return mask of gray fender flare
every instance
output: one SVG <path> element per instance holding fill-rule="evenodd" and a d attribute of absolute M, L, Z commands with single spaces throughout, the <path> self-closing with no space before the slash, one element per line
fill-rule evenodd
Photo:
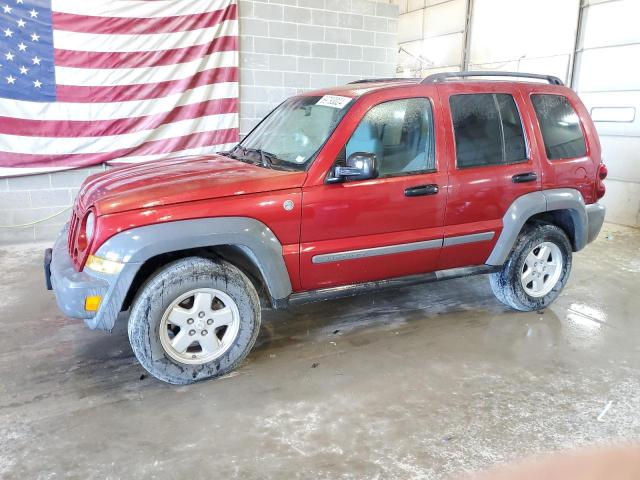
<path fill-rule="evenodd" d="M 532 192 L 517 198 L 511 205 L 503 217 L 503 229 L 490 255 L 485 264 L 499 266 L 504 264 L 510 253 L 522 228 L 528 219 L 536 214 L 558 210 L 568 211 L 574 226 L 575 250 L 580 250 L 586 245 L 588 238 L 588 219 L 584 200 L 579 190 L 568 189 L 554 189 Z"/>
<path fill-rule="evenodd" d="M 222 245 L 230 245 L 239 247 L 248 254 L 260 271 L 270 294 L 274 299 L 284 299 L 292 293 L 291 282 L 284 262 L 282 246 L 274 234 L 266 225 L 255 219 L 244 217 L 219 217 L 169 222 L 139 227 L 124 231 L 110 238 L 96 252 L 97 256 L 124 263 L 141 265 L 149 259 L 162 254 L 186 249 Z"/>

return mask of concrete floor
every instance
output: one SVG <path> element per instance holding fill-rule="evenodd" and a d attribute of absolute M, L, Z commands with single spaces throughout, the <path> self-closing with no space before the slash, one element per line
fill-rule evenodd
<path fill-rule="evenodd" d="M 52 295 L 42 289 L 41 245 L 0 249 L 0 325 L 4 333 L 0 338 L 0 478 L 315 478 L 443 478 L 539 452 L 617 440 L 640 439 L 640 294 L 640 231 L 608 225 L 595 243 L 575 256 L 572 277 L 560 298 L 545 312 L 518 313 L 505 309 L 493 299 L 486 277 L 473 277 L 302 307 L 283 313 L 265 312 L 259 343 L 239 370 L 223 379 L 186 387 L 168 386 L 148 377 L 132 356 L 123 320 L 113 334 L 92 331 L 58 313 Z M 597 419 L 610 401 L 609 411 Z"/>

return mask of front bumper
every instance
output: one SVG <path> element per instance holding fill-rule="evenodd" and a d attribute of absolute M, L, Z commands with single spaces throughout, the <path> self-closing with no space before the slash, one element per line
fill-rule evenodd
<path fill-rule="evenodd" d="M 66 316 L 81 319 L 92 329 L 99 329 L 111 331 L 120 312 L 125 297 L 139 267 L 138 263 L 127 263 L 119 274 L 115 275 L 103 274 L 86 269 L 80 272 L 76 271 L 67 249 L 67 227 L 65 227 L 58 237 L 52 249 L 45 252 L 45 281 L 50 283 L 55 295 L 58 306 Z M 97 295 L 102 298 L 97 312 L 85 311 L 85 297 Z"/>
<path fill-rule="evenodd" d="M 586 212 L 588 221 L 587 234 L 587 243 L 589 243 L 596 239 L 603 225 L 605 216 L 606 210 L 605 206 L 599 203 L 594 203 L 592 204 L 586 205 Z"/>

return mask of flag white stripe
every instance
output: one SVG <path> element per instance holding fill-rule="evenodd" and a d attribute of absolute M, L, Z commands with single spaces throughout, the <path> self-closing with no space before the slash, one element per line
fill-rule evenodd
<path fill-rule="evenodd" d="M 126 157 L 124 157 L 106 162 L 118 166 L 130 163 L 140 163 L 148 161 L 193 156 L 205 155 L 228 150 L 237 144 L 235 143 L 224 144 L 200 147 L 168 153 Z M 68 170 L 77 167 L 55 167 L 46 166 L 42 167 L 0 167 L 0 177 L 20 176 L 34 174 Z"/>
<path fill-rule="evenodd" d="M 67 67 L 55 67 L 56 81 L 58 85 L 97 86 L 112 86 L 146 84 L 151 84 L 169 81 L 187 79 L 202 71 L 220 67 L 233 67 L 238 65 L 238 51 L 222 51 L 189 62 L 152 67 L 104 69 L 98 69 Z"/>
<path fill-rule="evenodd" d="M 78 15 L 129 18 L 157 18 L 197 14 L 218 10 L 224 8 L 229 4 L 228 0 L 185 0 L 177 2 L 173 0 L 157 0 L 153 1 L 143 0 L 123 0 L 116 2 L 112 0 L 85 0 L 81 1 L 59 0 L 52 0 L 51 6 L 53 11 Z M 237 3 L 233 0 L 232 4 Z"/>
<path fill-rule="evenodd" d="M 95 52 L 129 52 L 160 51 L 206 44 L 210 43 L 213 39 L 220 36 L 237 34 L 237 20 L 226 20 L 214 26 L 206 28 L 170 33 L 138 34 L 100 34 L 75 32 L 53 29 L 53 44 L 56 49 Z"/>
<path fill-rule="evenodd" d="M 237 113 L 230 113 L 205 116 L 195 119 L 182 120 L 163 125 L 155 129 L 111 136 L 63 138 L 59 137 L 34 137 L 0 134 L 0 151 L 9 153 L 26 154 L 44 152 L 52 156 L 64 154 L 83 154 L 102 153 L 119 150 L 125 148 L 134 148 L 146 142 L 178 137 L 192 134 L 233 128 L 237 128 L 239 122 Z"/>
<path fill-rule="evenodd" d="M 212 99 L 238 98 L 238 82 L 222 82 L 203 86 L 155 99 L 138 100 L 122 102 L 90 103 L 71 103 L 63 102 L 47 103 L 0 99 L 0 115 L 29 120 L 39 120 L 50 121 L 54 120 L 71 121 L 96 121 L 146 116 L 169 112 L 180 106 L 198 103 Z M 0 151 L 2 151 L 2 144 L 0 144 Z"/>
<path fill-rule="evenodd" d="M 154 160 L 172 158 L 176 158 L 192 156 L 196 156 L 210 154 L 231 149 L 237 143 L 231 143 L 227 144 L 215 145 L 210 146 L 198 147 L 170 153 L 156 154 L 138 156 L 122 157 L 114 160 L 108 161 L 109 164 L 118 165 L 116 164 L 139 163 Z"/>
<path fill-rule="evenodd" d="M 37 174 L 42 173 L 46 173 L 55 171 L 68 170 L 76 167 L 58 167 L 45 166 L 41 167 L 0 167 L 0 178 L 4 177 L 19 176 Z"/>

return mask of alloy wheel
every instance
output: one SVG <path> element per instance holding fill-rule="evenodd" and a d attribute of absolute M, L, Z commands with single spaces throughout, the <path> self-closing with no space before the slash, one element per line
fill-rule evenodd
<path fill-rule="evenodd" d="M 521 273 L 521 284 L 527 294 L 533 297 L 543 297 L 549 293 L 554 288 L 561 276 L 563 267 L 563 258 L 560 248 L 555 243 L 549 242 L 543 242 L 534 247 L 525 258 Z"/>
<path fill-rule="evenodd" d="M 216 359 L 223 355 L 232 345 L 238 334 L 240 323 L 240 317 L 237 305 L 231 297 L 220 290 L 209 288 L 200 288 L 183 294 L 173 301 L 165 311 L 159 329 L 160 341 L 165 352 L 173 359 L 178 362 L 188 364 L 204 364 Z"/>

